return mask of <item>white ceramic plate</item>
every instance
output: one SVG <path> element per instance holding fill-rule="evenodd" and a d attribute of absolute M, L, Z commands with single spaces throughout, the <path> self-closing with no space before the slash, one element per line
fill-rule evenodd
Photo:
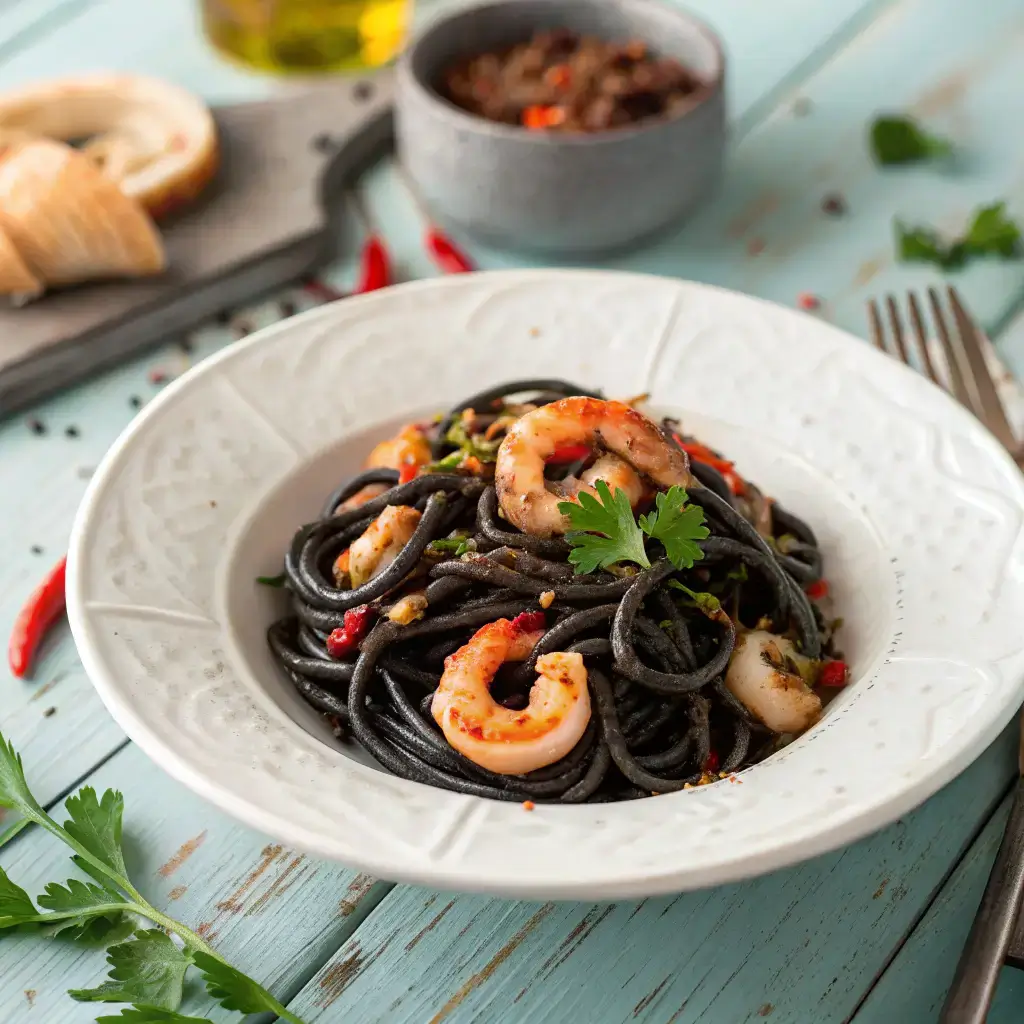
<path fill-rule="evenodd" d="M 1024 692 L 1024 550 L 1021 540 L 1024 481 L 1006 454 L 970 415 L 916 374 L 814 318 L 732 293 L 689 283 L 615 273 L 524 271 L 445 278 L 342 301 L 275 326 L 206 360 L 156 399 L 118 440 L 94 478 L 72 533 L 68 586 L 70 620 L 86 669 L 117 722 L 169 773 L 244 822 L 282 841 L 388 879 L 527 897 L 618 898 L 703 886 L 761 873 L 846 843 L 906 813 L 967 765 L 1007 723 Z M 263 635 L 281 595 L 254 584 L 257 574 L 274 573 L 295 527 L 314 517 L 327 491 L 359 465 L 371 442 L 413 413 L 437 410 L 491 383 L 532 375 L 565 377 L 621 397 L 650 390 L 657 405 L 683 414 L 687 427 L 737 460 L 740 469 L 812 524 L 822 543 L 854 679 L 819 725 L 781 753 L 731 782 L 622 804 L 523 807 L 450 793 L 394 778 L 336 745 L 325 725 L 284 682 L 268 656 Z"/>

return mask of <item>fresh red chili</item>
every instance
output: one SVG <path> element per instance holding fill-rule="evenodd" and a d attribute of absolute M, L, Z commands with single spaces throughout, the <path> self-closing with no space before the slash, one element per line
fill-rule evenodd
<path fill-rule="evenodd" d="M 399 470 L 398 484 L 403 484 L 411 482 L 417 475 L 419 470 L 419 466 L 413 463 L 404 463 Z"/>
<path fill-rule="evenodd" d="M 390 259 L 386 246 L 378 235 L 370 234 L 363 243 L 360 258 L 359 278 L 355 289 L 355 294 L 363 294 L 384 288 L 392 284 Z"/>
<path fill-rule="evenodd" d="M 512 621 L 513 628 L 525 633 L 529 632 L 533 632 L 543 628 L 546 624 L 546 618 L 543 611 L 536 611 L 532 612 L 523 612 L 516 616 Z"/>
<path fill-rule="evenodd" d="M 18 615 L 11 634 L 8 651 L 10 668 L 13 675 L 20 678 L 25 676 L 44 635 L 65 608 L 65 581 L 66 555 L 57 564 L 33 592 Z"/>
<path fill-rule="evenodd" d="M 425 235 L 425 245 L 428 252 L 439 269 L 448 274 L 471 272 L 476 269 L 467 255 L 449 238 L 442 232 L 434 227 L 429 227 Z"/>
<path fill-rule="evenodd" d="M 811 600 L 820 600 L 828 596 L 829 592 L 829 585 L 826 579 L 821 579 L 808 584 L 805 589 L 805 593 Z"/>
<path fill-rule="evenodd" d="M 578 445 L 569 445 L 557 448 L 545 461 L 550 464 L 566 464 L 571 463 L 588 456 L 591 452 L 591 448 L 586 445 L 580 444 Z"/>
<path fill-rule="evenodd" d="M 824 664 L 821 670 L 818 681 L 820 686 L 830 688 L 840 688 L 846 685 L 848 681 L 849 672 L 847 664 L 842 661 L 829 661 Z"/>
<path fill-rule="evenodd" d="M 375 614 L 369 605 L 363 605 L 346 611 L 343 618 L 343 626 L 332 631 L 327 640 L 326 645 L 328 654 L 333 658 L 342 658 L 356 650 L 360 642 L 365 635 Z"/>
<path fill-rule="evenodd" d="M 703 771 L 710 774 L 718 772 L 720 765 L 720 759 L 718 753 L 713 748 L 709 753 L 703 765 Z"/>

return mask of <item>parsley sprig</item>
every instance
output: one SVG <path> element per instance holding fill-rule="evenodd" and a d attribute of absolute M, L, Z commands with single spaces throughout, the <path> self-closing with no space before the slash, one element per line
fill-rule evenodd
<path fill-rule="evenodd" d="M 876 118 L 871 126 L 870 137 L 872 153 L 877 163 L 881 165 L 907 164 L 935 158 L 947 157 L 953 153 L 954 147 L 950 141 L 930 133 L 908 117 L 900 115 L 884 115 Z"/>
<path fill-rule="evenodd" d="M 73 862 L 93 880 L 72 878 L 63 883 L 51 882 L 35 901 L 0 868 L 0 935 L 17 930 L 90 942 L 107 941 L 108 980 L 95 988 L 71 990 L 68 994 L 77 1001 L 131 1003 L 118 1014 L 98 1017 L 97 1024 L 212 1024 L 207 1019 L 178 1014 L 186 973 L 194 967 L 203 977 L 209 994 L 226 1008 L 248 1014 L 270 1011 L 291 1024 L 304 1024 L 265 989 L 225 961 L 200 935 L 152 906 L 129 880 L 122 849 L 123 796 L 109 789 L 99 797 L 92 787 L 84 787 L 64 803 L 68 818 L 62 826 L 41 807 L 27 784 L 22 759 L 0 733 L 0 806 L 17 811 L 71 848 Z M 156 928 L 142 928 L 139 919 L 149 920 Z M 16 833 L 9 829 L 4 842 Z"/>
<path fill-rule="evenodd" d="M 922 226 L 908 226 L 897 220 L 895 225 L 898 255 L 902 262 L 926 262 L 934 264 L 945 270 L 958 270 L 972 259 L 989 256 L 1005 259 L 1019 258 L 1024 252 L 1021 229 L 1018 224 L 1007 215 L 1005 202 L 999 201 L 977 209 L 963 234 L 959 237 L 947 242 L 931 228 Z"/>
<path fill-rule="evenodd" d="M 657 494 L 655 510 L 636 519 L 627 495 L 619 488 L 612 494 L 606 481 L 598 480 L 595 486 L 598 496 L 582 491 L 577 502 L 559 502 L 558 510 L 569 517 L 573 529 L 565 535 L 572 548 L 568 557 L 577 574 L 585 574 L 623 562 L 631 562 L 644 568 L 652 566 L 645 545 L 645 536 L 661 543 L 670 562 L 678 569 L 690 568 L 704 556 L 697 542 L 710 535 L 700 506 L 687 505 L 687 492 L 678 485 Z"/>

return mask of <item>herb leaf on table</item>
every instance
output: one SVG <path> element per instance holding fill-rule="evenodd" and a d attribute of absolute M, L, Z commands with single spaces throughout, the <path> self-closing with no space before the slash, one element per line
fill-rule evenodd
<path fill-rule="evenodd" d="M 96 988 L 72 990 L 67 994 L 77 1001 L 131 1002 L 169 1010 L 175 1010 L 181 1003 L 185 974 L 193 962 L 191 954 L 174 943 L 167 934 L 157 929 L 139 932 L 131 941 L 111 946 L 107 952 L 107 960 L 111 967 L 108 980 Z"/>
<path fill-rule="evenodd" d="M 1024 253 L 1020 226 L 1007 215 L 1005 202 L 997 201 L 976 210 L 969 225 L 962 236 L 949 242 L 944 241 L 933 228 L 922 226 L 910 227 L 897 220 L 895 224 L 898 258 L 904 262 L 922 262 L 934 264 L 945 270 L 959 269 L 975 258 L 992 257 L 1003 259 L 1019 258 Z"/>
<path fill-rule="evenodd" d="M 908 117 L 897 115 L 884 115 L 876 118 L 871 126 L 870 137 L 872 153 L 877 163 L 883 165 L 907 164 L 950 155 L 953 151 L 953 145 L 949 140 L 929 133 Z"/>
<path fill-rule="evenodd" d="M 39 910 L 26 891 L 13 882 L 0 867 L 0 934 L 34 925 L 41 937 L 71 932 L 73 938 L 86 940 L 119 938 L 108 950 L 109 979 L 95 988 L 71 991 L 72 998 L 82 1001 L 121 1001 L 136 1004 L 119 1015 L 97 1018 L 101 1024 L 212 1024 L 206 1019 L 178 1014 L 186 973 L 194 963 L 204 975 L 209 992 L 227 1008 L 250 1012 L 270 1011 L 291 1024 L 304 1024 L 260 985 L 231 966 L 196 932 L 154 907 L 129 881 L 122 849 L 123 796 L 109 789 L 99 798 L 93 788 L 85 787 L 64 802 L 69 818 L 62 827 L 40 805 L 29 788 L 20 756 L 0 733 L 0 806 L 14 808 L 72 849 L 74 862 L 100 884 L 79 879 L 49 883 L 38 900 Z M 123 941 L 136 927 L 137 918 L 145 918 L 157 926 Z"/>
<path fill-rule="evenodd" d="M 214 1024 L 209 1019 L 183 1015 L 179 1013 L 160 1008 L 140 1005 L 129 1008 L 124 1008 L 119 1015 L 107 1015 L 96 1018 L 96 1024 Z"/>

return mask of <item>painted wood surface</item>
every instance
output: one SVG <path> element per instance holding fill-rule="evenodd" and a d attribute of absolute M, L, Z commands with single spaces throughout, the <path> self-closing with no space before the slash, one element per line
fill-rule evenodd
<path fill-rule="evenodd" d="M 395 889 L 375 907 L 389 888 L 329 864 L 301 861 L 226 819 L 170 781 L 124 740 L 91 691 L 65 632 L 57 631 L 31 684 L 0 678 L 0 726 L 25 754 L 39 797 L 53 801 L 95 769 L 96 785 L 117 785 L 127 793 L 132 859 L 151 893 L 189 923 L 209 925 L 219 947 L 294 1003 L 310 1021 L 532 1020 L 773 1021 L 846 1020 L 866 1000 L 858 1020 L 930 1021 L 959 949 L 950 920 L 965 933 L 994 849 L 999 820 L 994 817 L 937 901 L 932 899 L 1004 791 L 1013 767 L 1007 737 L 943 793 L 898 825 L 846 851 L 747 885 L 630 906 L 533 905 Z M 1024 11 L 1017 0 L 991 0 L 968 10 L 953 0 L 776 0 L 704 0 L 688 4 L 722 32 L 732 63 L 730 95 L 735 151 L 720 195 L 692 224 L 609 264 L 723 284 L 791 304 L 803 290 L 823 297 L 822 315 L 862 334 L 864 297 L 935 280 L 931 272 L 893 266 L 890 221 L 895 214 L 954 229 L 977 203 L 1006 197 L 1019 215 L 1024 205 L 1024 142 L 1014 128 L 1024 110 L 1018 75 L 1024 50 Z M 0 517 L 8 544 L 0 571 L 0 622 L 8 623 L 46 565 L 60 554 L 90 469 L 134 412 L 130 399 L 152 396 L 151 368 L 176 376 L 189 362 L 282 315 L 282 306 L 267 301 L 197 333 L 191 355 L 173 344 L 36 409 L 48 433 L 35 437 L 22 420 L 0 424 Z M 264 95 L 276 84 L 218 61 L 195 36 L 194 7 L 184 0 L 0 0 L 0 86 L 90 68 L 117 67 L 163 74 L 222 102 Z M 102 956 L 17 940 L 0 948 L 0 1021 L 90 1021 L 95 1014 L 62 998 L 65 986 L 97 982 L 103 973 Z M 863 143 L 866 122 L 879 109 L 909 109 L 962 143 L 955 167 L 882 172 L 870 165 Z M 420 243 L 422 220 L 389 162 L 383 162 L 361 185 L 406 277 L 433 275 Z M 973 308 L 1001 328 L 1021 302 L 1024 264 L 976 267 L 959 278 Z M 42 882 L 58 876 L 63 853 L 30 831 L 3 851 L 0 862 L 19 879 Z M 1024 1018 L 1024 993 L 1015 974 L 1000 991 L 998 1024 Z M 1024 317 L 1000 335 L 1010 365 L 1024 371 Z M 353 279 L 353 245 L 327 276 L 340 286 Z M 821 198 L 841 193 L 850 213 L 834 220 L 821 214 Z M 468 247 L 482 266 L 517 265 L 517 258 Z M 184 845 L 185 858 L 165 878 L 160 872 Z M 434 0 L 419 10 L 425 18 L 448 1 Z"/>

